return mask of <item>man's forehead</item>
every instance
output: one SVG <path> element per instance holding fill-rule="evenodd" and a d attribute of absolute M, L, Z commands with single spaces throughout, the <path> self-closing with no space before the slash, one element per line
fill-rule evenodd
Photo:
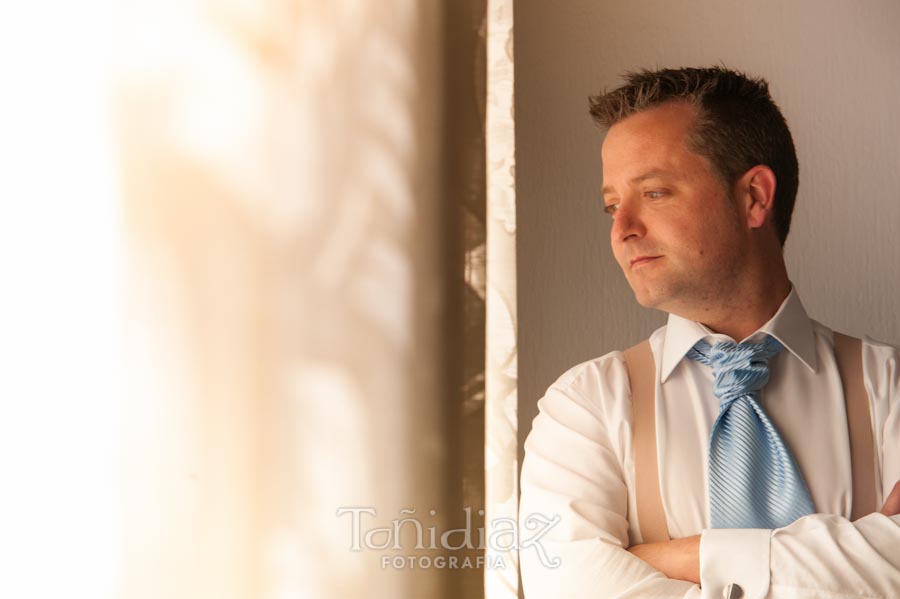
<path fill-rule="evenodd" d="M 611 126 L 607 132 L 602 145 L 602 149 L 625 142 L 642 142 L 651 143 L 672 140 L 681 140 L 690 131 L 696 120 L 696 109 L 691 105 L 684 102 L 670 102 L 632 114 Z"/>
<path fill-rule="evenodd" d="M 691 168 L 686 164 L 702 158 L 688 147 L 688 136 L 696 118 L 696 111 L 692 105 L 680 102 L 664 104 L 632 115 L 613 125 L 608 131 L 601 148 L 601 154 L 604 189 L 610 184 L 618 184 L 624 181 L 635 182 L 655 176 L 673 177 Z"/>

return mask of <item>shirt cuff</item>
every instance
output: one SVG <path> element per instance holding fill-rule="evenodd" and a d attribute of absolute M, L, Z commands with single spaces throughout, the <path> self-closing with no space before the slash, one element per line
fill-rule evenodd
<path fill-rule="evenodd" d="M 766 529 L 707 529 L 702 532 L 700 548 L 700 571 L 702 594 L 703 599 L 721 599 L 729 585 L 740 586 L 742 593 L 732 595 L 747 599 L 763 599 L 768 594 L 770 583 L 770 542 L 772 530 Z"/>

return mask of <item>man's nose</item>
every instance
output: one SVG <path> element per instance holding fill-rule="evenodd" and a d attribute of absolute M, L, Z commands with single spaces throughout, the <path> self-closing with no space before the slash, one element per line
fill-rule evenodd
<path fill-rule="evenodd" d="M 611 233 L 612 240 L 615 242 L 625 242 L 632 238 L 641 239 L 646 233 L 646 229 L 640 213 L 640 207 L 639 203 L 632 201 L 622 201 L 617 208 L 614 218 Z"/>

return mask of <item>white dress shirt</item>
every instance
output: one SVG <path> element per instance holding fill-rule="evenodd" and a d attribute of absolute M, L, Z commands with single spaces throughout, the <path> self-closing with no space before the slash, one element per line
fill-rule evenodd
<path fill-rule="evenodd" d="M 852 483 L 848 434 L 842 387 L 834 357 L 832 331 L 808 317 L 794 289 L 771 319 L 745 341 L 760 342 L 766 333 L 778 339 L 786 348 L 770 361 L 771 380 L 761 394 L 761 403 L 793 453 L 808 485 L 817 512 L 779 530 L 710 529 L 707 484 L 708 441 L 720 404 L 713 394 L 711 368 L 685 357 L 688 351 L 701 337 L 712 343 L 732 339 L 675 315 L 649 338 L 656 365 L 657 448 L 662 499 L 672 539 L 700 534 L 701 585 L 669 579 L 624 549 L 642 541 L 635 504 L 630 390 L 623 355 L 619 350 L 575 366 L 560 377 L 539 402 L 539 411 L 526 442 L 521 478 L 520 524 L 525 531 L 533 514 L 562 520 L 539 539 L 546 554 L 560 560 L 558 568 L 549 568 L 534 549 L 523 549 L 520 556 L 525 598 L 590 597 L 601 599 L 644 597 L 721 597 L 726 584 L 739 584 L 746 599 L 818 598 L 900 598 L 900 518 L 873 514 L 854 522 L 849 521 Z M 863 345 L 864 382 L 869 398 L 874 433 L 878 508 L 900 476 L 900 349 L 865 338 Z"/>

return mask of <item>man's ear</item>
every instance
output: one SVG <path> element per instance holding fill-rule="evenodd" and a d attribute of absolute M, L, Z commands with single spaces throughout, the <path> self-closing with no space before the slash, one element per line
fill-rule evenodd
<path fill-rule="evenodd" d="M 737 187 L 738 197 L 741 198 L 747 224 L 751 228 L 760 228 L 765 224 L 772 210 L 776 185 L 776 178 L 772 170 L 764 165 L 758 165 L 748 170 L 739 180 Z"/>

